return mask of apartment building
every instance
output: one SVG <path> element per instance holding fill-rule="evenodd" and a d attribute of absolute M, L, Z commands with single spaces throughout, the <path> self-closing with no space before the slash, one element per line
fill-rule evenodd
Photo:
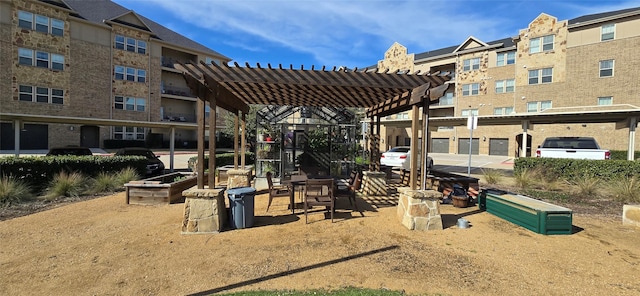
<path fill-rule="evenodd" d="M 61 123 L 18 122 L 0 118 L 0 150 L 14 150 L 15 144 L 16 123 L 20 125 L 19 132 L 20 149 L 46 149 L 54 146 L 79 145 L 90 147 L 102 147 L 126 140 L 146 141 L 150 145 L 167 147 L 172 134 L 178 148 L 196 141 L 196 131 L 191 128 L 171 128 L 171 123 L 179 122 L 195 126 L 197 99 L 191 92 L 180 72 L 173 67 L 174 62 L 204 62 L 227 63 L 230 59 L 137 13 L 108 0 L 13 0 L 0 2 L 0 42 L 2 49 L 0 53 L 0 113 L 39 116 L 56 116 L 70 119 Z M 105 124 L 99 125 L 83 124 L 78 118 L 104 119 Z M 124 121 L 127 125 L 117 125 Z"/>
<path fill-rule="evenodd" d="M 471 36 L 458 45 L 417 54 L 409 54 L 407 48 L 397 43 L 391 46 L 377 65 L 380 71 L 417 71 L 435 73 L 439 71 L 453 76 L 449 90 L 438 102 L 430 107 L 430 117 L 502 116 L 524 114 L 623 110 L 640 108 L 640 56 L 637 52 L 640 45 L 640 7 L 583 16 L 568 20 L 560 20 L 543 12 L 514 36 L 489 42 Z M 559 122 L 551 124 L 539 124 L 528 127 L 526 150 L 523 144 L 523 127 L 519 125 L 481 126 L 471 132 L 467 127 L 439 127 L 431 132 L 430 152 L 468 154 L 470 147 L 473 154 L 515 156 L 529 156 L 547 136 L 594 136 L 603 148 L 614 150 L 628 150 L 629 128 L 621 128 L 614 123 L 577 123 L 567 124 Z M 410 114 L 406 112 L 381 119 L 381 150 L 410 143 Z M 635 150 L 640 150 L 640 143 L 635 142 Z"/>

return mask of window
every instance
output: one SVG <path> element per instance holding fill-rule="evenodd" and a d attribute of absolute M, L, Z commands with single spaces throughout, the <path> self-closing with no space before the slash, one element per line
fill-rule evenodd
<path fill-rule="evenodd" d="M 511 64 L 515 64 L 515 52 L 513 51 L 509 51 L 511 52 L 498 53 L 497 56 L 497 66 L 502 66 Z"/>
<path fill-rule="evenodd" d="M 538 112 L 543 111 L 552 107 L 552 102 L 550 101 L 537 101 L 535 102 L 528 102 L 527 105 L 527 112 Z"/>
<path fill-rule="evenodd" d="M 615 38 L 615 24 L 606 24 L 608 25 L 603 25 L 601 28 L 601 41 L 612 40 Z"/>
<path fill-rule="evenodd" d="M 115 48 L 118 49 L 124 49 L 124 47 L 125 37 L 120 35 L 116 35 L 115 38 Z"/>
<path fill-rule="evenodd" d="M 141 54 L 145 54 L 146 52 L 147 45 L 145 41 L 139 40 L 137 40 L 137 52 Z"/>
<path fill-rule="evenodd" d="M 146 80 L 146 71 L 141 69 L 138 69 L 137 72 L 137 82 L 142 82 L 143 84 Z"/>
<path fill-rule="evenodd" d="M 452 92 L 448 92 L 444 94 L 445 95 L 441 97 L 440 96 L 438 105 L 442 106 L 453 105 L 454 103 L 453 101 L 454 97 L 454 93 Z"/>
<path fill-rule="evenodd" d="M 478 70 L 480 67 L 480 58 L 473 58 L 471 59 L 467 59 L 463 61 L 463 71 Z"/>
<path fill-rule="evenodd" d="M 122 110 L 135 111 L 144 112 L 146 108 L 146 99 L 142 98 L 127 97 L 121 96 L 114 96 L 114 109 Z"/>
<path fill-rule="evenodd" d="M 126 80 L 129 81 L 135 81 L 135 74 L 136 70 L 135 68 L 131 68 L 127 67 L 126 70 Z"/>
<path fill-rule="evenodd" d="M 614 60 L 605 60 L 599 62 L 599 69 L 600 67 L 599 73 L 600 77 L 613 77 Z"/>
<path fill-rule="evenodd" d="M 544 69 L 529 70 L 529 85 L 545 83 L 551 83 L 553 80 L 553 68 L 542 68 Z"/>
<path fill-rule="evenodd" d="M 51 68 L 55 70 L 64 70 L 64 57 L 63 55 L 55 54 L 51 54 Z"/>
<path fill-rule="evenodd" d="M 36 87 L 36 102 L 44 103 L 48 103 L 49 101 L 49 90 L 48 88 L 40 87 Z"/>
<path fill-rule="evenodd" d="M 49 18 L 45 16 L 40 15 L 36 15 L 36 31 L 45 33 L 49 33 Z"/>
<path fill-rule="evenodd" d="M 136 39 L 130 38 L 126 38 L 126 49 L 127 51 L 136 52 Z"/>
<path fill-rule="evenodd" d="M 399 113 L 396 115 L 396 119 L 409 119 L 409 113 L 407 112 L 401 112 L 403 113 Z"/>
<path fill-rule="evenodd" d="M 118 127 L 114 127 L 114 136 L 113 134 L 114 139 L 122 139 L 133 140 L 135 139 L 140 140 L 144 140 L 145 136 L 145 129 L 141 127 L 124 127 L 116 126 Z"/>
<path fill-rule="evenodd" d="M 124 108 L 124 97 L 120 96 L 115 96 L 114 99 L 114 108 L 116 109 L 123 110 Z"/>
<path fill-rule="evenodd" d="M 127 97 L 125 103 L 125 110 L 132 111 L 136 110 L 135 109 L 135 98 L 131 97 Z"/>
<path fill-rule="evenodd" d="M 19 87 L 19 100 L 22 101 L 27 101 L 32 102 L 33 100 L 33 86 L 21 85 Z"/>
<path fill-rule="evenodd" d="M 205 58 L 205 63 L 208 64 L 213 64 L 220 65 L 220 61 L 219 60 L 208 57 Z"/>
<path fill-rule="evenodd" d="M 136 98 L 135 105 L 136 103 L 136 111 L 144 112 L 145 111 L 146 101 L 145 99 L 141 98 Z"/>
<path fill-rule="evenodd" d="M 18 51 L 19 57 L 19 64 L 32 66 L 33 64 L 33 50 L 21 48 L 20 47 Z"/>
<path fill-rule="evenodd" d="M 610 96 L 606 97 L 598 97 L 598 105 L 612 105 L 613 103 L 613 98 Z"/>
<path fill-rule="evenodd" d="M 63 36 L 64 32 L 64 21 L 52 18 L 51 21 L 51 34 L 58 36 Z"/>
<path fill-rule="evenodd" d="M 514 92 L 515 84 L 515 79 L 511 79 L 507 80 L 500 80 L 496 81 L 496 93 L 507 93 Z"/>
<path fill-rule="evenodd" d="M 121 66 L 115 66 L 114 73 L 115 71 L 115 79 L 118 80 L 124 80 L 124 77 L 125 67 Z"/>
<path fill-rule="evenodd" d="M 51 103 L 54 104 L 63 104 L 64 98 L 64 91 L 60 89 L 51 89 Z"/>
<path fill-rule="evenodd" d="M 478 95 L 479 93 L 480 84 L 478 83 L 474 83 L 472 84 L 468 84 L 462 85 L 462 90 L 463 90 L 462 94 L 463 96 L 467 96 Z"/>
<path fill-rule="evenodd" d="M 494 108 L 494 115 L 507 115 L 513 113 L 514 113 L 514 111 L 513 107 L 500 107 L 498 108 Z"/>
<path fill-rule="evenodd" d="M 541 52 L 550 51 L 554 49 L 554 35 L 547 35 L 549 36 L 545 36 L 536 38 L 532 38 L 530 41 L 530 48 L 529 52 L 532 54 Z"/>
<path fill-rule="evenodd" d="M 18 11 L 18 20 L 19 18 L 18 25 L 19 27 L 31 30 L 33 27 L 33 14 L 25 11 Z"/>
<path fill-rule="evenodd" d="M 49 68 L 49 53 L 45 52 L 36 51 L 36 66 L 39 67 L 45 68 Z"/>
<path fill-rule="evenodd" d="M 467 117 L 472 115 L 477 116 L 478 114 L 478 109 L 463 109 L 461 113 L 461 116 L 464 117 L 466 116 Z"/>

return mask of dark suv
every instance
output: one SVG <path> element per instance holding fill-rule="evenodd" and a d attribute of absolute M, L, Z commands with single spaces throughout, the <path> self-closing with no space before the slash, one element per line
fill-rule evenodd
<path fill-rule="evenodd" d="M 164 173 L 165 166 L 163 162 L 150 150 L 146 148 L 136 147 L 131 147 L 129 148 L 123 148 L 117 151 L 114 155 L 117 156 L 145 156 L 147 159 L 146 172 L 147 176 L 154 175 L 159 175 Z"/>
<path fill-rule="evenodd" d="M 92 151 L 88 148 L 87 147 L 73 146 L 67 146 L 65 147 L 59 147 L 51 148 L 46 155 L 49 156 L 72 155 L 79 156 L 89 155 L 93 155 Z"/>

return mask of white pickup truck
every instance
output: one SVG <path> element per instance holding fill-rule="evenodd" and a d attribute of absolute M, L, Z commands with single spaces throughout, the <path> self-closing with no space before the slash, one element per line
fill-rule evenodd
<path fill-rule="evenodd" d="M 549 137 L 540 145 L 536 151 L 536 157 L 547 158 L 559 158 L 582 159 L 596 159 L 601 160 L 610 159 L 611 157 L 610 151 L 601 149 L 593 137 Z"/>

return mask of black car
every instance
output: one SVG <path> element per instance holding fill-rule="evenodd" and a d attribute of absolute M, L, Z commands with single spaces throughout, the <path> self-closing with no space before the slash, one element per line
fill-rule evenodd
<path fill-rule="evenodd" d="M 165 166 L 163 162 L 159 158 L 158 156 L 153 153 L 150 149 L 137 147 L 131 147 L 129 148 L 123 148 L 117 151 L 114 155 L 117 156 L 145 156 L 147 159 L 146 173 L 149 177 L 149 175 L 159 175 L 164 173 Z"/>
<path fill-rule="evenodd" d="M 73 146 L 67 146 L 63 147 L 59 147 L 51 148 L 46 155 L 47 156 L 54 156 L 69 155 L 80 156 L 89 155 L 93 155 L 92 151 L 88 148 L 87 147 Z"/>

